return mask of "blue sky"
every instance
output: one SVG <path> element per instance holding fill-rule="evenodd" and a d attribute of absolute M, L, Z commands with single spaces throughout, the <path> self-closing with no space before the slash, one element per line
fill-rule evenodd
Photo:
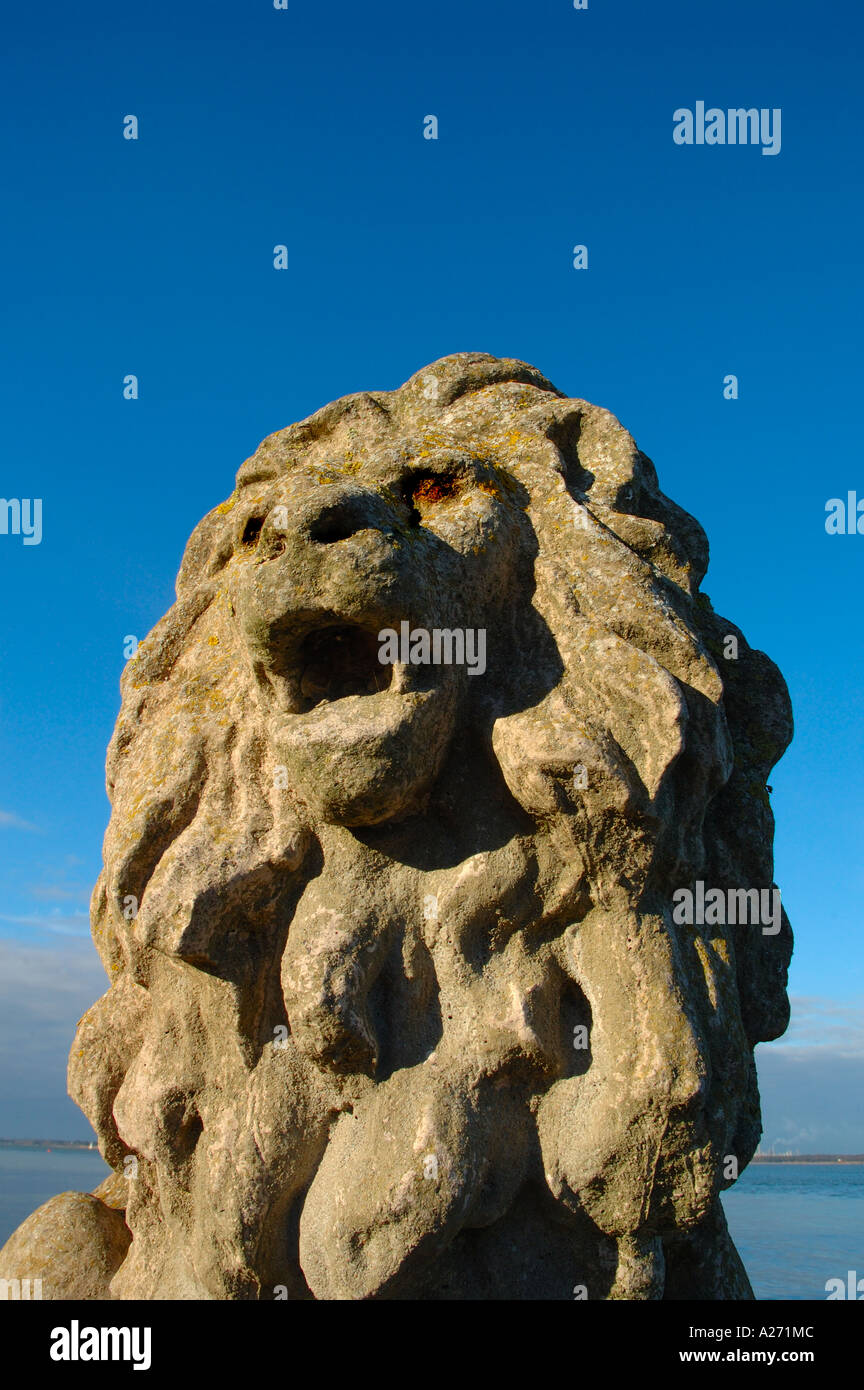
<path fill-rule="evenodd" d="M 0 232 L 6 325 L 0 344 L 5 449 L 0 494 L 43 499 L 42 544 L 0 535 L 4 612 L 0 640 L 0 1096 L 0 1133 L 87 1132 L 62 1091 L 73 1022 L 104 984 L 87 937 L 86 910 L 108 814 L 103 771 L 127 633 L 142 637 L 169 606 L 184 541 L 200 516 L 232 490 L 234 472 L 264 436 L 351 390 L 395 387 L 426 363 L 452 351 L 481 350 L 531 361 L 563 390 L 612 409 L 655 461 L 664 490 L 701 520 L 712 543 L 706 592 L 785 672 L 796 712 L 796 740 L 772 777 L 778 880 L 797 936 L 790 990 L 799 1002 L 787 1041 L 762 1050 L 767 1144 L 864 1150 L 864 1124 L 848 1117 L 849 1070 L 864 1080 L 861 787 L 864 773 L 860 607 L 864 536 L 826 536 L 825 501 L 864 487 L 858 424 L 861 372 L 859 49 L 864 25 L 856 4 L 729 0 L 724 6 L 597 0 L 577 12 L 569 1 L 443 0 L 437 6 L 239 3 L 46 4 L 5 17 L 2 67 L 4 223 Z M 706 105 L 782 109 L 782 151 L 769 158 L 756 147 L 675 145 L 672 111 Z M 572 269 L 573 245 L 588 245 L 588 270 Z M 138 115 L 139 140 L 123 140 L 124 115 Z M 138 375 L 139 400 L 122 399 L 126 374 Z M 285 243 L 289 269 L 273 270 L 273 246 Z M 439 117 L 438 141 L 422 138 L 426 115 Z M 739 399 L 723 399 L 726 374 L 738 375 Z"/>

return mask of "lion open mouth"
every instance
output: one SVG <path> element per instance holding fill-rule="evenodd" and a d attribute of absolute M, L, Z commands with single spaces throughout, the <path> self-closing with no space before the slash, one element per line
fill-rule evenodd
<path fill-rule="evenodd" d="M 353 624 L 328 627 L 309 632 L 301 642 L 296 657 L 302 713 L 306 713 L 317 706 L 352 696 L 370 695 L 389 689 L 393 667 L 379 663 L 377 635 Z"/>
<path fill-rule="evenodd" d="M 428 698 L 440 683 L 437 668 L 379 661 L 382 618 L 362 623 L 332 611 L 305 611 L 273 623 L 252 664 L 261 689 L 273 712 L 284 717 L 327 716 L 331 705 L 354 698 L 369 702 L 366 718 L 397 718 L 396 710 L 407 696 L 408 704 L 403 713 L 414 707 L 417 698 Z"/>

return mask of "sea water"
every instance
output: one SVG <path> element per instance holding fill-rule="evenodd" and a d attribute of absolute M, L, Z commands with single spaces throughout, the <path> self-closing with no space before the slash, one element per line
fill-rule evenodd
<path fill-rule="evenodd" d="M 44 1149 L 34 1148 L 21 1149 L 0 1147 L 0 1247 L 20 1223 L 39 1206 L 53 1196 L 66 1191 L 88 1192 L 98 1186 L 111 1172 L 97 1150 Z"/>
<path fill-rule="evenodd" d="M 748 1167 L 734 1186 L 722 1195 L 729 1230 L 740 1254 L 758 1299 L 805 1300 L 827 1300 L 826 1283 L 833 1278 L 847 1283 L 850 1269 L 864 1280 L 864 1165 L 836 1163 L 822 1164 L 758 1164 Z"/>

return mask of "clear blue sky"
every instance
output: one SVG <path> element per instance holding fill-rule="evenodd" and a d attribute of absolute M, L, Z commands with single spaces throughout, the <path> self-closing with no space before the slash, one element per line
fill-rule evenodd
<path fill-rule="evenodd" d="M 664 490 L 701 520 L 712 542 L 706 592 L 785 672 L 797 717 L 796 741 L 773 775 L 778 880 L 797 936 L 791 991 L 800 998 L 794 1030 L 766 1064 L 766 1143 L 864 1149 L 864 1131 L 843 1108 L 848 1066 L 864 1077 L 861 790 L 864 773 L 860 613 L 864 536 L 826 536 L 825 501 L 864 486 L 859 423 L 861 372 L 860 6 L 849 1 L 729 0 L 723 5 L 596 0 L 577 12 L 569 0 L 441 0 L 436 6 L 242 3 L 48 3 L 7 11 L 2 27 L 3 178 L 2 496 L 43 498 L 42 545 L 1 535 L 0 898 L 0 1133 L 81 1129 L 61 1080 L 75 1015 L 102 989 L 84 919 L 108 814 L 103 775 L 127 633 L 142 637 L 169 606 L 184 541 L 202 514 L 231 491 L 235 470 L 264 436 L 351 390 L 395 387 L 424 364 L 453 351 L 482 350 L 532 361 L 562 389 L 612 409 L 656 463 Z M 672 142 L 674 109 L 706 105 L 782 109 L 782 151 L 769 158 L 753 147 L 681 147 Z M 139 376 L 140 399 L 122 400 L 125 374 Z M 138 142 L 122 139 L 125 114 L 140 119 Z M 723 400 L 725 374 L 739 376 L 740 399 Z M 572 269 L 574 244 L 589 247 L 588 270 Z M 273 270 L 275 244 L 288 245 L 289 270 Z M 438 116 L 439 140 L 423 139 L 423 118 Z M 834 1086 L 835 1118 L 815 1120 Z"/>

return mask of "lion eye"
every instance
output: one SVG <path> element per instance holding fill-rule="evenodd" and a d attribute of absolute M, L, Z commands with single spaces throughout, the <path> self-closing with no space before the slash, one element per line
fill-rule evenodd
<path fill-rule="evenodd" d="M 441 502 L 450 500 L 458 495 L 462 489 L 462 482 L 457 474 L 438 473 L 421 475 L 414 475 L 406 484 L 406 499 L 414 509 L 418 511 Z"/>

